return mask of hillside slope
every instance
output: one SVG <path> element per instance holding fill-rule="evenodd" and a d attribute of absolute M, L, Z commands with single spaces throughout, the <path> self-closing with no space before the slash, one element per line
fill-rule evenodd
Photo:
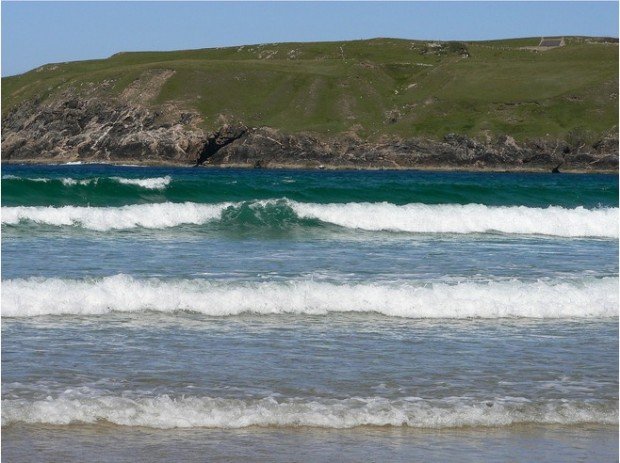
<path fill-rule="evenodd" d="M 381 145 L 384 155 L 374 155 L 376 167 L 410 167 L 421 163 L 419 157 L 402 163 L 406 151 L 426 150 L 424 165 L 445 164 L 445 160 L 432 161 L 432 153 L 443 150 L 449 159 L 452 145 L 467 153 L 459 165 L 472 165 L 471 151 L 498 151 L 523 152 L 520 160 L 547 156 L 541 165 L 567 161 L 566 154 L 592 154 L 594 158 L 582 161 L 607 170 L 610 158 L 601 163 L 599 157 L 613 155 L 617 166 L 618 41 L 574 37 L 566 39 L 566 46 L 542 51 L 536 48 L 539 38 L 483 42 L 434 42 L 386 39 L 324 43 L 286 43 L 172 52 L 121 53 L 107 59 L 47 65 L 19 76 L 2 78 L 3 159 L 77 158 L 110 160 L 123 159 L 188 162 L 212 157 L 224 144 L 229 155 L 227 162 L 240 164 L 275 161 L 268 150 L 307 144 L 304 154 L 326 164 L 357 165 L 354 157 L 348 162 L 331 162 L 333 157 L 348 152 L 371 152 Z M 482 164 L 512 164 L 504 155 L 494 161 L 482 158 Z M 253 149 L 253 159 L 236 152 L 242 144 Z M 392 159 L 388 147 L 398 148 L 400 160 Z M 278 164 L 287 164 L 286 153 L 279 153 Z M 288 164 L 299 164 L 293 155 Z"/>

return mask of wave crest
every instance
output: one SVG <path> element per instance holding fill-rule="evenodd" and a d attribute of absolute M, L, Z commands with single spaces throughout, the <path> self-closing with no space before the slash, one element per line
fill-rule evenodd
<path fill-rule="evenodd" d="M 479 233 L 533 234 L 566 237 L 598 237 L 615 238 L 619 237 L 618 208 L 588 209 L 581 207 L 570 209 L 553 206 L 545 208 L 533 208 L 521 206 L 445 205 L 412 204 L 401 206 L 388 203 L 362 203 L 328 204 L 303 203 L 282 199 L 234 203 L 202 204 L 189 202 L 181 203 L 159 203 L 132 205 L 117 207 L 90 207 L 68 206 L 61 207 L 25 206 L 2 208 L 2 224 L 13 225 L 26 222 L 57 226 L 72 226 L 101 231 L 129 229 L 138 227 L 151 228 L 166 228 L 189 224 L 199 225 L 222 219 L 235 215 L 235 209 L 243 213 L 245 225 L 254 222 L 250 215 L 260 223 L 271 224 L 269 217 L 275 217 L 279 227 L 278 217 L 293 216 L 288 222 L 313 220 L 350 229 L 420 233 L 454 233 L 458 234 Z M 267 217 L 266 223 L 261 216 Z"/>
<path fill-rule="evenodd" d="M 75 206 L 53 207 L 2 207 L 2 224 L 14 225 L 24 221 L 55 226 L 76 226 L 98 231 L 121 230 L 139 227 L 157 229 L 174 227 L 184 224 L 202 224 L 208 221 L 219 218 L 222 210 L 230 204 L 204 205 L 193 203 L 156 203 L 154 204 L 132 205 L 117 207 L 83 207 Z"/>
<path fill-rule="evenodd" d="M 421 233 L 456 233 L 460 234 L 497 232 L 511 234 L 536 234 L 569 237 L 599 236 L 604 237 L 618 237 L 618 208 L 612 208 L 591 210 L 580 207 L 570 209 L 554 206 L 543 208 L 534 208 L 522 206 L 500 206 L 494 207 L 477 204 L 457 205 L 436 205 L 414 204 L 399 206 L 387 203 L 314 204 L 296 203 L 292 207 L 300 217 L 316 219 L 344 227 L 375 231 L 382 230 Z"/>
<path fill-rule="evenodd" d="M 7 180 L 18 181 L 27 183 L 31 182 L 36 183 L 59 183 L 66 187 L 78 186 L 96 185 L 101 182 L 103 183 L 110 182 L 119 184 L 137 186 L 145 189 L 156 190 L 162 190 L 166 188 L 172 180 L 171 176 L 148 178 L 142 178 L 108 177 L 76 178 L 69 177 L 57 178 L 39 178 L 23 177 L 12 175 L 4 175 L 1 180 Z"/>
<path fill-rule="evenodd" d="M 2 400 L 2 426 L 20 422 L 65 425 L 76 423 L 93 423 L 100 421 L 127 426 L 141 426 L 160 429 L 205 427 L 210 428 L 242 428 L 251 426 L 274 427 L 304 426 L 326 428 L 351 428 L 361 426 L 388 426 L 443 429 L 469 426 L 492 427 L 528 423 L 553 424 L 576 424 L 583 423 L 616 424 L 618 419 L 617 404 L 560 400 L 537 403 L 524 399 L 497 399 L 489 401 L 475 401 L 464 398 L 429 400 L 410 398 L 391 400 L 379 397 L 364 398 L 303 400 L 293 399 L 278 401 L 272 398 L 249 400 L 197 397 L 175 399 L 165 396 L 138 399 L 104 396 L 105 397 L 73 399 L 63 398 L 33 401 L 20 400 Z"/>
<path fill-rule="evenodd" d="M 375 313 L 395 317 L 464 319 L 470 318 L 567 318 L 614 317 L 618 315 L 618 278 L 591 279 L 578 282 L 540 282 L 528 283 L 519 281 L 443 283 L 427 284 L 341 284 L 307 281 L 271 282 L 213 282 L 206 280 L 182 280 L 136 279 L 123 274 L 95 280 L 43 279 L 38 278 L 7 280 L 2 283 L 2 315 L 8 317 L 25 317 L 68 314 L 95 315 L 113 312 L 157 311 L 161 312 L 192 311 L 211 316 L 232 316 L 247 313 L 266 315 L 273 314 L 307 314 L 316 315 L 338 312 Z"/>
<path fill-rule="evenodd" d="M 166 188 L 170 184 L 171 180 L 171 176 L 167 176 L 163 177 L 140 179 L 117 177 L 111 177 L 111 179 L 116 181 L 122 184 L 131 185 L 135 185 L 146 189 L 150 189 L 161 190 Z"/>

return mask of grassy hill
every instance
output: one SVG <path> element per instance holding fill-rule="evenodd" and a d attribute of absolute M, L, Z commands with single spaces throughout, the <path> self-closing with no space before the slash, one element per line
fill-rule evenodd
<path fill-rule="evenodd" d="M 199 113 L 201 127 L 213 130 L 221 124 L 222 116 L 253 126 L 271 126 L 291 133 L 303 131 L 319 134 L 333 134 L 353 131 L 363 138 L 374 139 L 382 135 L 441 137 L 450 132 L 479 137 L 509 134 L 519 140 L 535 137 L 565 138 L 573 130 L 596 134 L 618 129 L 618 44 L 590 38 L 566 37 L 566 46 L 540 51 L 529 49 L 539 43 L 540 38 L 530 38 L 481 42 L 435 42 L 387 39 L 316 43 L 285 43 L 184 51 L 120 53 L 107 59 L 47 65 L 21 75 L 2 79 L 2 116 L 24 101 L 35 98 L 45 101 L 67 91 L 101 98 L 128 97 L 154 108 L 170 105 Z"/>

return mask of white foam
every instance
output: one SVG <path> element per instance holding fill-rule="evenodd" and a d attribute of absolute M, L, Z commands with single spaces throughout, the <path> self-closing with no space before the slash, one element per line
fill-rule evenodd
<path fill-rule="evenodd" d="M 102 231 L 125 229 L 140 227 L 157 229 L 172 227 L 184 224 L 202 224 L 208 221 L 219 218 L 222 210 L 226 208 L 231 203 L 222 203 L 214 205 L 209 205 L 193 203 L 152 203 L 154 204 L 132 205 L 117 207 L 88 207 L 74 206 L 54 207 L 34 206 L 2 207 L 2 224 L 17 224 L 21 221 L 30 221 L 42 224 L 58 226 L 80 226 L 88 229 Z"/>
<path fill-rule="evenodd" d="M 618 420 L 618 405 L 560 400 L 536 403 L 520 398 L 495 399 L 490 401 L 475 401 L 465 398 L 451 398 L 440 400 L 425 400 L 418 398 L 407 398 L 394 400 L 378 397 L 365 398 L 304 400 L 300 399 L 276 400 L 272 398 L 245 400 L 202 397 L 171 398 L 167 396 L 134 399 L 126 397 L 103 396 L 77 399 L 64 398 L 30 401 L 15 399 L 2 401 L 2 426 L 20 422 L 62 425 L 74 423 L 94 423 L 101 421 L 123 426 L 139 426 L 162 429 L 203 427 L 212 428 L 242 428 L 252 426 L 294 427 L 305 426 L 327 428 L 351 428 L 361 426 L 402 426 L 439 429 L 470 426 L 491 427 L 527 423 L 554 424 L 578 424 L 583 423 L 616 424 Z"/>
<path fill-rule="evenodd" d="M 380 230 L 422 233 L 478 233 L 497 232 L 513 234 L 537 234 L 570 237 L 581 237 L 594 236 L 618 238 L 618 208 L 610 208 L 591 210 L 580 207 L 570 209 L 554 206 L 543 208 L 534 208 L 522 206 L 507 206 L 495 207 L 476 204 L 458 205 L 437 205 L 411 204 L 399 206 L 387 203 L 318 204 L 291 202 L 292 207 L 301 218 L 312 218 L 345 227 L 374 231 Z"/>
<path fill-rule="evenodd" d="M 29 181 L 46 183 L 50 181 L 52 180 L 48 178 L 28 178 L 12 175 L 3 175 L 1 180 L 29 180 Z"/>
<path fill-rule="evenodd" d="M 95 280 L 47 279 L 37 278 L 6 280 L 2 282 L 2 316 L 25 317 L 66 314 L 93 315 L 113 312 L 155 311 L 170 312 L 182 310 L 193 311 L 212 316 L 228 316 L 246 313 L 263 314 L 326 314 L 332 312 L 370 312 L 391 316 L 414 318 L 567 318 L 618 317 L 618 278 L 589 279 L 578 282 L 536 282 L 530 283 L 518 281 L 417 284 L 398 283 L 337 284 L 311 281 L 267 282 L 214 282 L 200 279 L 184 280 L 135 279 L 123 274 Z"/>
<path fill-rule="evenodd" d="M 146 189 L 153 189 L 160 190 L 164 189 L 168 186 L 171 181 L 171 176 L 167 176 L 163 177 L 152 178 L 138 179 L 133 178 L 113 177 L 110 178 L 122 184 L 125 184 L 139 186 Z"/>
<path fill-rule="evenodd" d="M 60 179 L 63 185 L 67 186 L 82 185 L 87 185 L 91 183 L 97 183 L 98 178 L 97 180 L 96 178 L 92 179 L 79 179 L 67 178 L 64 178 Z"/>
<path fill-rule="evenodd" d="M 166 177 L 144 178 L 136 178 L 110 177 L 110 180 L 123 184 L 138 186 L 147 189 L 161 190 L 166 188 L 172 180 L 170 176 L 164 176 Z M 99 178 L 95 178 L 77 179 L 69 177 L 59 178 L 35 178 L 21 177 L 13 175 L 6 175 L 2 176 L 2 180 L 24 180 L 47 183 L 56 180 L 60 180 L 62 184 L 66 186 L 85 185 L 98 182 Z"/>
<path fill-rule="evenodd" d="M 67 177 L 63 178 L 40 178 L 22 177 L 11 175 L 7 175 L 2 177 L 2 179 L 24 180 L 34 182 L 47 183 L 51 182 L 55 180 L 60 180 L 61 183 L 66 186 L 82 185 L 86 185 L 97 179 L 76 179 Z"/>
<path fill-rule="evenodd" d="M 1 180 L 22 180 L 34 182 L 48 183 L 55 180 L 59 180 L 66 186 L 70 186 L 75 185 L 79 183 L 83 185 L 89 183 L 92 179 L 78 180 L 71 178 L 61 178 L 57 179 L 51 178 L 39 178 L 23 177 L 12 175 L 3 175 Z"/>
<path fill-rule="evenodd" d="M 536 234 L 566 237 L 596 237 L 619 238 L 618 208 L 587 209 L 580 207 L 569 209 L 560 207 L 532 208 L 522 206 L 496 207 L 473 204 L 465 205 L 435 205 L 413 204 L 399 206 L 387 203 L 316 204 L 282 200 L 252 201 L 252 207 L 256 209 L 270 205 L 289 207 L 301 218 L 310 218 L 352 229 L 395 231 L 417 233 L 479 233 Z M 16 224 L 23 220 L 56 226 L 71 225 L 97 230 L 125 229 L 138 227 L 163 228 L 187 224 L 202 224 L 220 217 L 221 211 L 230 206 L 239 206 L 243 203 L 200 204 L 188 203 L 163 203 L 114 207 L 2 207 L 2 224 Z"/>

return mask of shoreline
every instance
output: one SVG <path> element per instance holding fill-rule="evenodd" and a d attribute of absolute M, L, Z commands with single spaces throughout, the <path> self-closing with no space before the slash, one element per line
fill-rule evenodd
<path fill-rule="evenodd" d="M 2 160 L 0 167 L 8 165 L 34 165 L 44 166 L 48 165 L 61 166 L 66 165 L 70 166 L 99 165 L 133 167 L 167 167 L 213 169 L 279 170 L 319 171 L 365 171 L 369 172 L 376 171 L 410 171 L 441 172 L 486 173 L 552 173 L 552 168 L 513 166 L 487 166 L 483 167 L 469 166 L 425 165 L 415 166 L 362 166 L 329 164 L 315 165 L 296 163 L 272 163 L 259 167 L 249 163 L 207 164 L 196 165 L 183 162 L 159 161 L 140 161 L 134 162 L 130 161 L 68 160 L 63 161 L 45 160 L 21 159 L 19 160 Z M 560 174 L 619 174 L 619 169 L 592 169 L 572 168 L 568 166 L 560 170 Z"/>
<path fill-rule="evenodd" d="M 11 460 L 26 459 L 34 454 L 40 460 L 78 461 L 87 452 L 123 460 L 128 455 L 155 462 L 166 461 L 167 453 L 173 450 L 183 461 L 196 462 L 201 460 L 195 456 L 207 452 L 227 462 L 232 448 L 238 457 L 254 461 L 286 462 L 304 457 L 311 460 L 318 446 L 327 457 L 345 454 L 362 459 L 370 452 L 379 460 L 401 462 L 412 461 L 453 460 L 466 449 L 467 461 L 482 461 L 489 459 L 496 461 L 510 460 L 516 454 L 520 457 L 556 462 L 587 457 L 601 462 L 614 456 L 617 446 L 617 426 L 585 423 L 573 426 L 561 425 L 520 424 L 507 427 L 460 427 L 444 429 L 378 426 L 334 429 L 290 426 L 285 428 L 255 426 L 241 429 L 205 428 L 182 428 L 162 429 L 96 424 L 75 424 L 64 426 L 19 423 L 6 427 L 3 453 Z M 565 445 L 567 437 L 583 445 L 577 448 Z M 269 449 L 269 458 L 254 459 L 258 451 L 264 452 Z"/>

